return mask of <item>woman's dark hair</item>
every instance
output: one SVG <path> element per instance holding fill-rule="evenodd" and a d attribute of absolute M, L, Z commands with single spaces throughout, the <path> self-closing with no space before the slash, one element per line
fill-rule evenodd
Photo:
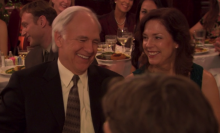
<path fill-rule="evenodd" d="M 142 75 L 139 75 L 132 78 L 128 78 L 117 83 L 118 78 L 111 82 L 113 83 L 104 97 L 102 102 L 104 113 L 112 133 L 218 133 L 218 124 L 211 106 L 198 87 L 195 83 L 188 78 L 181 76 L 171 76 L 159 74 L 146 74 Z"/>
<path fill-rule="evenodd" d="M 140 20 L 139 21 L 140 16 L 140 12 L 141 8 L 142 5 L 145 0 L 140 0 L 138 4 L 136 15 L 136 26 L 135 33 L 137 30 L 137 25 L 139 24 Z M 135 47 L 132 55 L 133 60 L 138 60 L 141 55 L 142 52 L 139 50 L 139 47 L 136 42 L 134 46 Z M 154 2 L 158 9 L 160 8 L 167 7 L 168 7 L 168 5 L 167 0 L 151 0 Z M 138 67 L 138 62 L 134 62 L 133 66 L 137 69 L 138 69 L 139 65 Z"/>
<path fill-rule="evenodd" d="M 143 35 L 142 35 L 144 31 L 146 23 L 151 20 L 156 20 L 161 22 L 161 23 L 166 29 L 172 37 L 173 40 L 177 43 L 179 47 L 176 50 L 176 55 L 174 63 L 174 72 L 178 75 L 190 76 L 189 75 L 189 74 L 192 69 L 193 62 L 194 46 L 191 45 L 191 36 L 190 36 L 188 23 L 186 19 L 182 13 L 178 10 L 173 8 L 163 8 L 159 9 L 153 10 L 146 15 L 141 21 L 138 27 L 137 33 L 135 35 L 135 45 L 139 46 L 139 50 L 142 52 L 140 53 L 144 52 L 142 44 L 143 42 Z M 133 59 L 134 54 L 140 54 L 132 52 L 132 64 L 133 66 L 137 65 L 138 61 L 138 59 Z M 148 69 L 149 63 L 148 58 L 146 58 L 146 66 Z M 135 51 L 136 46 L 133 50 Z"/>
<path fill-rule="evenodd" d="M 150 0 L 154 2 L 158 9 L 159 8 L 163 8 L 168 7 L 168 5 L 167 0 Z M 138 4 L 138 5 L 136 13 L 136 19 L 137 25 L 139 23 L 140 13 L 141 7 L 143 3 L 145 0 L 140 0 Z"/>
<path fill-rule="evenodd" d="M 205 18 L 204 17 L 204 22 L 203 26 L 205 30 L 209 31 L 214 27 L 214 23 L 215 24 L 218 17 L 219 9 L 219 5 L 217 0 L 210 0 L 210 5 L 209 10 Z"/>

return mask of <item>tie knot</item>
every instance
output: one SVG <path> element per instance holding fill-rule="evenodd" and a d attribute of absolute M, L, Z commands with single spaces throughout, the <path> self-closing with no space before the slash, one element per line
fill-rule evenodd
<path fill-rule="evenodd" d="M 74 83 L 75 84 L 78 82 L 79 78 L 79 76 L 78 75 L 74 75 L 72 79 L 72 80 Z"/>

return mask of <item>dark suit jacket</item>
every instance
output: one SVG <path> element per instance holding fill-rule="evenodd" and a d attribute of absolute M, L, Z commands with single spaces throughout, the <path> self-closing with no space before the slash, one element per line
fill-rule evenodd
<path fill-rule="evenodd" d="M 33 133 L 62 133 L 62 130 L 65 118 L 62 91 L 60 78 L 57 63 L 57 61 L 47 62 L 40 65 L 13 73 L 9 82 L 6 88 L 0 94 L 2 101 L 0 101 L 0 133 L 24 132 Z M 112 77 L 120 76 L 120 75 L 101 67 L 95 65 L 91 65 L 88 69 L 88 78 L 89 92 L 92 120 L 95 132 L 96 133 L 103 133 L 102 129 L 102 125 L 104 121 L 104 117 L 102 114 L 101 100 L 106 90 L 103 84 Z"/>
<path fill-rule="evenodd" d="M 100 35 L 101 41 L 104 42 L 105 40 L 105 35 L 117 35 L 117 31 L 118 27 L 116 22 L 115 19 L 114 15 L 114 11 L 113 11 L 109 13 L 100 17 L 99 21 L 101 25 L 102 29 L 102 31 Z M 127 13 L 126 18 L 125 24 L 124 27 L 127 27 L 129 32 L 133 32 L 136 24 L 135 21 L 135 15 L 131 13 Z"/>
<path fill-rule="evenodd" d="M 25 59 L 25 67 L 28 68 L 38 65 L 44 62 L 43 54 L 43 50 L 41 46 L 37 46 L 31 50 L 27 55 Z M 57 59 L 58 57 L 58 53 L 53 53 L 51 49 L 48 59 L 48 61 L 53 61 Z"/>

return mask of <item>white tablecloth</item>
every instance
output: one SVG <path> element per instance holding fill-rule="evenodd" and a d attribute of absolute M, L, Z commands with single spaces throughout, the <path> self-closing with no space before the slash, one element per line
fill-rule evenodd
<path fill-rule="evenodd" d="M 4 88 L 7 84 L 9 81 L 10 77 L 8 76 L 4 76 L 0 75 L 0 92 L 1 92 L 3 88 L 4 90 Z"/>
<path fill-rule="evenodd" d="M 204 69 L 209 70 L 215 68 L 220 68 L 220 56 L 218 56 L 219 54 L 217 51 L 216 53 L 213 47 L 208 54 L 194 55 L 194 63 L 198 64 L 204 68 Z"/>

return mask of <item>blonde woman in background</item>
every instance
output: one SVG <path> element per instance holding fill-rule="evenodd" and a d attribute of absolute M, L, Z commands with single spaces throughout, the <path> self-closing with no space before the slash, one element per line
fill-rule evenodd
<path fill-rule="evenodd" d="M 49 2 L 52 7 L 56 10 L 57 14 L 61 13 L 63 10 L 71 6 L 74 6 L 75 4 L 75 0 L 50 0 Z"/>
<path fill-rule="evenodd" d="M 0 51 L 3 52 L 4 55 L 7 55 L 8 51 L 8 34 L 7 27 L 6 23 L 2 20 L 0 18 L 0 30 L 1 28 L 0 33 Z M 4 8 L 4 1 L 5 0 L 0 0 L 0 4 L 2 4 Z M 1 9 L 0 11 L 1 13 Z"/>

